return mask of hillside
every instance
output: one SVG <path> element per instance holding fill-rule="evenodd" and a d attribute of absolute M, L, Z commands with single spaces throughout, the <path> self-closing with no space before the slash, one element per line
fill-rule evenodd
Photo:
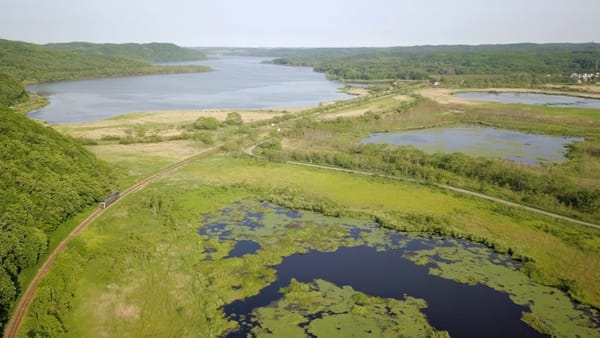
<path fill-rule="evenodd" d="M 17 103 L 19 103 L 27 99 L 28 95 L 25 89 L 21 83 L 9 75 L 4 73 L 0 73 L 0 106 L 4 106 L 9 107 Z"/>
<path fill-rule="evenodd" d="M 104 55 L 121 56 L 136 58 L 149 62 L 173 62 L 203 60 L 206 59 L 206 55 L 198 50 L 183 48 L 171 43 L 155 43 L 139 44 L 135 43 L 119 44 L 98 44 L 83 42 L 73 42 L 69 43 L 57 43 L 44 45 L 46 47 L 57 50 L 72 51 L 80 51 L 88 53 L 95 53 Z"/>
<path fill-rule="evenodd" d="M 319 48 L 297 49 L 239 49 L 221 50 L 220 52 L 248 55 L 267 55 L 278 57 L 273 63 L 284 65 L 303 66 L 311 66 L 317 71 L 327 73 L 330 77 L 343 80 L 416 80 L 439 79 L 457 84 L 479 86 L 488 86 L 497 84 L 510 85 L 533 85 L 546 82 L 565 83 L 572 81 L 569 76 L 573 73 L 595 73 L 600 71 L 600 44 L 588 43 L 586 44 L 521 44 L 469 46 L 465 45 L 376 48 Z M 210 53 L 211 49 L 200 49 Z"/>
<path fill-rule="evenodd" d="M 44 254 L 48 245 L 48 237 L 61 223 L 102 199 L 111 189 L 110 169 L 75 141 L 8 109 L 0 104 L 0 230 L 2 234 L 0 240 L 0 328 L 5 323 L 11 305 L 22 290 L 19 281 L 19 275 L 22 270 L 37 263 L 40 256 Z"/>
<path fill-rule="evenodd" d="M 209 67 L 199 66 L 161 66 L 153 65 L 143 60 L 129 56 L 109 55 L 91 51 L 77 50 L 64 50 L 28 43 L 0 39 L 0 71 L 9 74 L 17 79 L 26 83 L 44 82 L 75 79 L 150 74 L 209 71 Z"/>

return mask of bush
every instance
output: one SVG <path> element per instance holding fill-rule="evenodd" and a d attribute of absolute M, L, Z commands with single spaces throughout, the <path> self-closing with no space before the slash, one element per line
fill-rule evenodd
<path fill-rule="evenodd" d="M 243 121 L 241 115 L 237 112 L 230 112 L 230 114 L 229 112 L 225 121 L 224 121 L 226 125 L 242 125 L 243 123 Z"/>
<path fill-rule="evenodd" d="M 201 131 L 203 132 L 194 133 L 192 137 L 193 140 L 199 141 L 207 145 L 213 145 L 215 142 L 214 138 L 212 133 L 205 131 Z"/>
<path fill-rule="evenodd" d="M 194 123 L 194 127 L 195 129 L 206 130 L 217 130 L 220 126 L 219 122 L 216 118 L 212 117 L 199 117 Z"/>

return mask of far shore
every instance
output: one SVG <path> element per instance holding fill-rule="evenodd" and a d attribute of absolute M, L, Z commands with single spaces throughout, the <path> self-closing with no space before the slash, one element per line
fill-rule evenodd
<path fill-rule="evenodd" d="M 548 89 L 540 88 L 455 88 L 425 88 L 417 91 L 417 93 L 425 97 L 444 104 L 455 103 L 469 105 L 476 104 L 477 101 L 465 99 L 455 96 L 454 94 L 462 92 L 491 92 L 506 93 L 510 92 L 523 93 L 531 93 L 555 95 L 562 95 L 585 98 L 600 99 L 600 87 L 596 88 L 594 86 L 592 91 L 589 87 L 585 87 L 584 91 L 574 91 L 581 88 L 577 86 L 569 86 L 570 91 L 559 90 L 564 87 L 548 86 Z"/>
<path fill-rule="evenodd" d="M 287 112 L 295 112 L 305 108 L 291 108 L 288 109 L 254 110 L 232 109 L 211 109 L 189 110 L 167 110 L 144 112 L 130 113 L 98 121 L 56 124 L 52 124 L 53 127 L 61 132 L 76 138 L 98 139 L 109 136 L 116 137 L 123 137 L 128 135 L 132 129 L 139 128 L 144 129 L 153 134 L 161 136 L 170 136 L 181 133 L 187 125 L 194 123 L 199 117 L 214 117 L 220 122 L 225 121 L 229 113 L 236 112 L 240 114 L 244 123 L 254 122 L 271 118 L 282 115 Z"/>

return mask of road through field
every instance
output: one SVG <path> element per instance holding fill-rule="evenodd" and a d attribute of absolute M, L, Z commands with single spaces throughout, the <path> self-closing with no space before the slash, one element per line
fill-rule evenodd
<path fill-rule="evenodd" d="M 32 301 L 41 279 L 48 273 L 57 257 L 64 249 L 69 242 L 98 218 L 108 209 L 119 203 L 119 199 L 104 209 L 98 208 L 69 233 L 48 256 L 29 284 L 26 290 L 22 296 L 11 318 L 6 327 L 4 335 L 5 338 L 12 338 L 16 337 L 27 312 L 28 308 Z M 120 198 L 125 197 L 130 194 L 140 190 L 146 186 L 153 183 L 165 175 L 173 172 L 194 160 L 212 153 L 219 149 L 216 147 L 212 147 L 163 169 L 137 182 L 122 192 Z"/>
<path fill-rule="evenodd" d="M 600 229 L 600 225 L 576 219 L 566 216 L 550 212 L 518 203 L 476 192 L 448 185 L 429 182 L 426 182 L 431 185 L 443 189 L 491 201 L 508 206 L 525 210 L 557 219 L 573 223 L 598 229 Z M 347 169 L 292 161 L 288 161 L 285 163 L 302 166 L 349 173 L 369 176 L 373 176 L 416 183 L 426 183 L 415 179 L 399 177 L 397 176 L 382 175 L 374 173 Z"/>
<path fill-rule="evenodd" d="M 517 208 L 546 216 L 564 221 L 598 229 L 600 229 L 600 225 L 580 220 L 570 217 L 554 213 L 522 204 L 506 200 L 481 193 L 448 185 L 430 182 L 426 182 L 410 178 L 396 176 L 384 175 L 368 172 L 328 166 L 292 161 L 286 161 L 286 163 L 301 166 L 355 174 L 366 176 L 382 177 L 383 178 L 415 183 L 426 183 L 441 189 L 453 191 L 458 193 L 483 199 L 505 205 L 511 207 Z M 265 141 L 262 141 L 253 145 L 245 150 L 245 153 L 254 158 L 254 149 Z"/>

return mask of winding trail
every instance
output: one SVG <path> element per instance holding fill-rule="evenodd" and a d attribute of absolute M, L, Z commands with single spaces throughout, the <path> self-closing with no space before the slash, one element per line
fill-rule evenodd
<path fill-rule="evenodd" d="M 195 160 L 213 153 L 218 150 L 218 147 L 213 147 L 204 150 L 201 152 L 169 166 L 137 182 L 122 192 L 119 199 L 109 205 L 104 209 L 98 208 L 71 231 L 56 247 L 48 256 L 31 281 L 22 296 L 12 316 L 5 329 L 4 338 L 14 338 L 16 337 L 42 278 L 48 273 L 57 257 L 65 248 L 68 243 L 82 231 L 103 214 L 108 209 L 119 202 L 122 198 L 142 189 L 148 185 L 153 183 L 164 176 L 177 170 Z"/>
<path fill-rule="evenodd" d="M 284 163 L 300 166 L 320 169 L 347 173 L 368 176 L 379 177 L 401 181 L 422 184 L 426 183 L 441 189 L 447 190 L 463 194 L 498 203 L 504 205 L 528 211 L 553 218 L 593 228 L 600 229 L 600 225 L 547 211 L 522 204 L 506 200 L 481 193 L 476 192 L 469 190 L 448 185 L 431 182 L 427 182 L 420 180 L 409 178 L 396 176 L 384 175 L 371 172 L 360 171 L 336 167 L 313 164 L 294 161 L 287 161 Z M 254 154 L 254 149 L 261 144 L 267 140 L 265 140 L 253 145 L 245 150 L 246 154 L 252 157 L 259 157 Z"/>

